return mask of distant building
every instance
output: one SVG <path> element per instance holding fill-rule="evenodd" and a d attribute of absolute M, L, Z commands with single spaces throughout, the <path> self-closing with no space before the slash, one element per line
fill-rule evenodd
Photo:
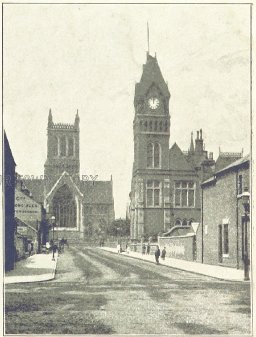
<path fill-rule="evenodd" d="M 108 224 L 114 220 L 114 210 L 113 187 L 112 176 L 110 181 L 90 181 L 87 179 L 80 178 L 80 140 L 79 135 L 80 131 L 79 126 L 80 120 L 77 112 L 74 124 L 54 123 L 51 111 L 50 109 L 48 118 L 47 139 L 47 157 L 44 168 L 44 176 L 40 179 L 33 179 L 29 178 L 24 180 L 24 184 L 31 192 L 34 200 L 44 205 L 49 217 L 55 216 L 56 229 L 59 237 L 72 238 L 80 238 L 89 237 L 96 233 L 103 233 L 106 229 Z"/>
<path fill-rule="evenodd" d="M 250 175 L 249 171 L 250 165 L 250 160 L 248 155 L 215 172 L 214 176 L 202 183 L 202 222 L 197 232 L 198 256 L 201 257 L 201 261 L 207 264 L 222 265 L 237 268 L 243 268 L 244 264 L 244 251 L 250 252 L 250 228 L 249 224 L 245 223 L 245 213 L 241 198 L 244 191 L 250 189 Z"/>
<path fill-rule="evenodd" d="M 190 147 L 187 152 L 183 152 L 176 143 L 169 150 L 170 126 L 170 115 L 169 106 L 170 94 L 168 86 L 163 77 L 156 58 L 147 53 L 147 59 L 143 69 L 141 80 L 136 84 L 134 101 L 135 115 L 133 124 L 134 136 L 134 157 L 130 199 L 131 239 L 136 240 L 168 231 L 173 226 L 182 225 L 186 226 L 194 221 L 200 221 L 201 215 L 201 202 L 200 183 L 213 174 L 215 165 L 212 153 L 208 154 L 203 145 L 202 130 L 198 131 L 195 145 L 192 135 Z"/>
<path fill-rule="evenodd" d="M 5 223 L 4 227 L 5 241 L 4 247 L 5 245 L 5 271 L 12 270 L 14 268 L 15 258 L 15 218 L 15 210 L 14 206 L 15 202 L 15 168 L 16 166 L 5 131 L 4 134 L 4 219 Z"/>

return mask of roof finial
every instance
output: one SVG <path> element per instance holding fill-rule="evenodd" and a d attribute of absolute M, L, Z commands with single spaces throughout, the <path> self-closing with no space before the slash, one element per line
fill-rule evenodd
<path fill-rule="evenodd" d="M 149 25 L 147 21 L 147 36 L 148 50 L 148 52 L 147 50 L 148 54 L 150 53 L 150 49 L 149 38 Z"/>

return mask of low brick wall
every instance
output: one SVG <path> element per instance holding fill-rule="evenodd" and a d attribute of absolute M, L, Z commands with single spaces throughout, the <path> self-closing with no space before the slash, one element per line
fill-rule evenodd
<path fill-rule="evenodd" d="M 143 254 L 142 253 L 142 245 L 141 243 L 138 243 L 134 244 L 130 244 L 130 250 L 136 252 Z M 150 254 L 152 254 L 152 256 L 155 252 L 156 248 L 158 244 L 159 243 L 151 243 L 150 246 Z M 147 248 L 147 243 L 145 243 L 145 244 Z M 146 255 L 146 252 L 145 253 Z"/>
<path fill-rule="evenodd" d="M 194 261 L 196 258 L 195 234 L 190 236 L 186 236 L 166 237 L 159 237 L 158 240 L 161 252 L 163 248 L 166 247 L 166 257 L 168 257 L 186 260 L 190 261 Z"/>

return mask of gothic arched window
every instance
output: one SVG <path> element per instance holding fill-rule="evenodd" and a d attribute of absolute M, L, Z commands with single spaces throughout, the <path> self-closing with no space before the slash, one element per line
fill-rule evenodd
<path fill-rule="evenodd" d="M 56 220 L 56 224 L 60 227 L 76 227 L 76 216 L 77 218 L 76 209 L 76 205 L 74 197 L 70 189 L 67 185 L 64 185 L 58 189 L 55 194 L 53 198 L 52 205 L 53 203 L 53 212 L 55 215 Z"/>
<path fill-rule="evenodd" d="M 150 168 L 160 168 L 161 148 L 159 143 L 153 143 L 155 144 L 149 143 L 147 146 L 147 167 Z"/>
<path fill-rule="evenodd" d="M 144 123 L 144 129 L 146 132 L 148 124 L 146 120 Z"/>
<path fill-rule="evenodd" d="M 152 131 L 152 121 L 150 121 L 149 124 L 149 131 Z"/>
<path fill-rule="evenodd" d="M 182 226 L 187 226 L 187 219 L 184 219 L 182 222 Z"/>
<path fill-rule="evenodd" d="M 158 122 L 156 120 L 155 123 L 154 131 L 157 131 Z"/>
<path fill-rule="evenodd" d="M 154 166 L 155 168 L 159 168 L 160 166 L 160 145 L 159 143 L 155 143 L 154 146 Z"/>
<path fill-rule="evenodd" d="M 182 225 L 182 221 L 180 219 L 176 219 L 175 224 L 175 226 L 181 226 Z"/>
<path fill-rule="evenodd" d="M 73 156 L 74 154 L 74 140 L 71 136 L 68 141 L 68 156 Z"/>
<path fill-rule="evenodd" d="M 147 166 L 148 168 L 152 168 L 153 166 L 153 155 L 154 147 L 152 143 L 149 143 L 147 146 Z"/>
<path fill-rule="evenodd" d="M 60 156 L 66 156 L 66 137 L 64 136 L 63 135 L 60 139 Z"/>

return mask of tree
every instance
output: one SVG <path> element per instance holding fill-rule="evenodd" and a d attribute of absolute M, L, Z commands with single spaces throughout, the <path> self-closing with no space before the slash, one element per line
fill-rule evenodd
<path fill-rule="evenodd" d="M 107 230 L 107 234 L 109 235 L 118 237 L 119 236 L 123 237 L 126 236 L 130 236 L 130 221 L 127 219 L 120 219 L 122 218 L 114 220 L 108 227 Z"/>

